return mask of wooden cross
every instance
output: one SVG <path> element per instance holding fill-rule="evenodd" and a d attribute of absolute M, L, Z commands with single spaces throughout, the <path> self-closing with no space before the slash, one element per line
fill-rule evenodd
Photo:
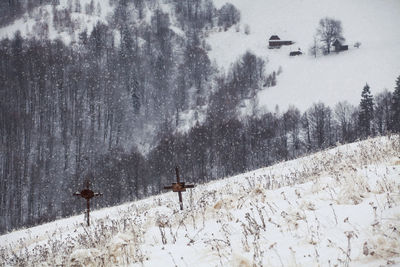
<path fill-rule="evenodd" d="M 90 220 L 89 216 L 90 212 L 90 199 L 96 196 L 100 196 L 103 194 L 96 192 L 96 193 L 89 189 L 89 187 L 90 183 L 88 179 L 86 182 L 86 188 L 79 192 L 75 192 L 74 195 L 77 196 L 81 196 L 81 197 L 86 199 L 87 203 L 87 225 L 90 226 Z"/>
<path fill-rule="evenodd" d="M 179 170 L 177 166 L 175 169 L 176 173 L 176 177 L 177 181 L 176 183 L 172 183 L 172 186 L 165 186 L 164 189 L 172 189 L 173 192 L 177 192 L 179 197 L 180 209 L 181 210 L 183 210 L 183 206 L 182 193 L 186 191 L 186 188 L 194 188 L 194 185 L 185 185 L 185 182 L 180 182 Z"/>

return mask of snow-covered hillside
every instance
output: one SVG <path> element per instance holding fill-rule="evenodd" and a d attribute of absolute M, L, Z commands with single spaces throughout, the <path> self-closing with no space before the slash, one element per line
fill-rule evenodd
<path fill-rule="evenodd" d="M 94 212 L 92 227 L 82 226 L 83 216 L 78 216 L 24 230 L 17 231 L 0 237 L 0 265 L 25 265 L 46 266 L 65 265 L 88 266 L 292 266 L 375 266 L 382 264 L 400 264 L 400 141 L 399 136 L 377 138 L 343 146 L 295 160 L 207 184 L 199 185 L 194 189 L 184 193 L 185 210 L 179 212 L 176 193 L 168 193 L 140 201 Z"/>
<path fill-rule="evenodd" d="M 69 10 L 70 22 L 68 18 L 67 20 L 69 24 L 67 28 L 62 25 L 54 25 L 55 19 L 52 5 L 49 4 L 37 7 L 31 12 L 26 14 L 21 18 L 9 25 L 0 29 L 0 39 L 9 38 L 13 38 L 14 35 L 18 30 L 24 38 L 48 38 L 51 40 L 58 38 L 62 40 L 67 44 L 77 40 L 80 33 L 86 30 L 90 34 L 93 28 L 98 22 L 107 23 L 107 17 L 110 16 L 113 9 L 109 1 L 89 0 L 72 1 L 70 0 L 60 0 L 59 3 L 54 9 L 58 11 L 64 11 Z M 63 16 L 62 13 L 57 16 Z"/>
<path fill-rule="evenodd" d="M 268 61 L 267 73 L 281 69 L 277 86 L 263 90 L 258 94 L 259 104 L 272 111 L 277 104 L 283 111 L 290 105 L 294 105 L 303 111 L 319 100 L 331 106 L 341 101 L 347 100 L 352 104 L 359 104 L 362 87 L 368 82 L 374 95 L 386 89 L 392 90 L 400 69 L 400 30 L 400 0 L 339 0 L 335 1 L 323 0 L 251 0 L 213 0 L 217 9 L 227 2 L 234 4 L 241 11 L 241 22 L 239 26 L 233 26 L 227 31 L 213 29 L 207 33 L 207 41 L 212 49 L 208 53 L 211 59 L 227 72 L 231 64 L 248 50 Z M 50 39 L 61 38 L 66 43 L 78 40 L 78 34 L 87 29 L 89 33 L 97 22 L 108 23 L 108 19 L 114 8 L 109 1 L 94 1 L 94 11 L 89 15 L 85 10 L 90 0 L 80 1 L 81 11 L 76 13 L 75 1 L 61 0 L 56 10 L 65 10 L 72 3 L 71 22 L 73 26 L 68 28 L 54 27 L 52 5 L 45 5 L 24 16 L 8 26 L 0 28 L 0 39 L 11 37 L 18 31 L 25 37 L 47 35 Z M 342 21 L 346 42 L 349 46 L 349 51 L 315 58 L 309 55 L 308 51 L 312 43 L 320 19 L 328 16 Z M 271 35 L 279 35 L 282 39 L 293 40 L 295 44 L 277 49 L 268 49 L 268 40 Z M 160 7 L 171 16 L 172 28 L 177 34 L 183 34 L 168 1 L 160 0 Z M 300 48 L 305 55 L 298 57 L 289 57 L 289 52 Z M 148 23 L 152 13 L 145 9 L 145 19 Z M 361 47 L 357 49 L 353 46 L 355 42 L 361 42 Z M 46 24 L 47 34 L 40 29 Z M 245 34 L 246 25 L 250 30 L 250 34 Z M 120 36 L 116 33 L 117 41 Z"/>
<path fill-rule="evenodd" d="M 400 33 L 398 29 L 400 25 L 400 1 L 396 0 L 339 0 L 335 1 L 325 0 L 213 0 L 218 8 L 227 2 L 234 4 L 242 13 L 240 32 L 234 27 L 227 31 L 215 32 L 208 39 L 212 49 L 209 53 L 210 57 L 216 60 L 218 64 L 227 70 L 231 63 L 235 61 L 248 50 L 269 61 L 267 68 L 269 73 L 282 67 L 283 72 L 278 78 L 278 85 L 262 91 L 259 95 L 260 104 L 264 105 L 270 110 L 274 110 L 276 104 L 285 109 L 292 104 L 304 111 L 313 103 L 320 101 L 332 106 L 340 101 L 347 100 L 353 104 L 358 104 L 362 88 L 367 81 L 370 86 L 373 94 L 379 93 L 384 89 L 393 90 L 395 78 L 399 75 L 400 65 Z M 344 36 L 349 47 L 349 51 L 322 57 L 314 58 L 308 54 L 298 57 L 289 57 L 289 51 L 295 51 L 299 48 L 307 54 L 320 19 L 327 16 L 342 21 Z M 295 41 L 294 46 L 277 49 L 268 49 L 268 39 L 276 33 L 281 39 Z M 356 41 L 363 43 L 359 49 L 352 47 Z M 244 33 L 245 25 L 249 25 L 250 31 L 249 36 Z"/>

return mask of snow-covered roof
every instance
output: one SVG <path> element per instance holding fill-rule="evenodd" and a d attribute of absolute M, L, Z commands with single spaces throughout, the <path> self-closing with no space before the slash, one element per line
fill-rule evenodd
<path fill-rule="evenodd" d="M 272 40 L 280 40 L 280 38 L 276 35 L 272 35 L 269 40 L 271 41 Z"/>
<path fill-rule="evenodd" d="M 333 43 L 334 46 L 338 45 L 342 45 L 342 44 L 337 38 Z"/>

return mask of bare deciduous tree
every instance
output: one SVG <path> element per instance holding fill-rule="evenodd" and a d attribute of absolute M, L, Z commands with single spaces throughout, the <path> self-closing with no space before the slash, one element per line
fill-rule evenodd
<path fill-rule="evenodd" d="M 338 132 L 338 140 L 342 143 L 350 142 L 351 141 L 355 138 L 354 135 L 355 130 L 353 129 L 352 128 L 356 122 L 353 119 L 353 117 L 356 112 L 356 108 L 346 101 L 342 101 L 342 102 L 337 103 L 334 108 L 335 117 L 337 122 Z"/>
<path fill-rule="evenodd" d="M 313 38 L 313 42 L 309 49 L 309 53 L 316 58 L 317 56 L 319 47 L 318 46 L 317 38 L 315 35 Z"/>
<path fill-rule="evenodd" d="M 317 34 L 316 34 L 319 38 L 321 43 L 323 43 L 325 51 L 325 52 L 329 54 L 332 45 L 335 41 L 336 40 L 343 41 L 345 40 L 343 36 L 342 35 L 342 31 L 343 31 L 341 22 L 342 21 L 333 19 L 333 18 L 326 17 L 322 19 L 321 19 L 319 23 L 319 27 L 317 29 Z"/>
<path fill-rule="evenodd" d="M 233 25 L 239 22 L 241 17 L 240 12 L 235 6 L 229 3 L 223 5 L 219 11 L 218 26 L 223 26 L 225 31 Z"/>

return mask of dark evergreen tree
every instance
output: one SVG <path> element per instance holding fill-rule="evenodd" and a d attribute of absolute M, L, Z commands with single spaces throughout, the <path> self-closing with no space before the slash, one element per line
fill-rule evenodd
<path fill-rule="evenodd" d="M 376 130 L 378 134 L 382 135 L 386 134 L 389 129 L 391 112 L 391 107 L 392 95 L 390 91 L 384 90 L 384 91 L 378 94 L 374 97 L 375 102 L 374 115 L 374 127 Z"/>
<path fill-rule="evenodd" d="M 359 114 L 359 128 L 361 135 L 361 136 L 366 137 L 370 136 L 372 133 L 372 125 L 374 106 L 373 97 L 370 91 L 370 88 L 368 84 L 366 84 L 363 89 L 361 96 L 362 97 L 360 102 L 359 109 L 360 109 Z"/>
<path fill-rule="evenodd" d="M 390 130 L 396 133 L 400 133 L 400 76 L 399 76 L 396 81 L 395 91 L 393 93 L 391 107 Z"/>

